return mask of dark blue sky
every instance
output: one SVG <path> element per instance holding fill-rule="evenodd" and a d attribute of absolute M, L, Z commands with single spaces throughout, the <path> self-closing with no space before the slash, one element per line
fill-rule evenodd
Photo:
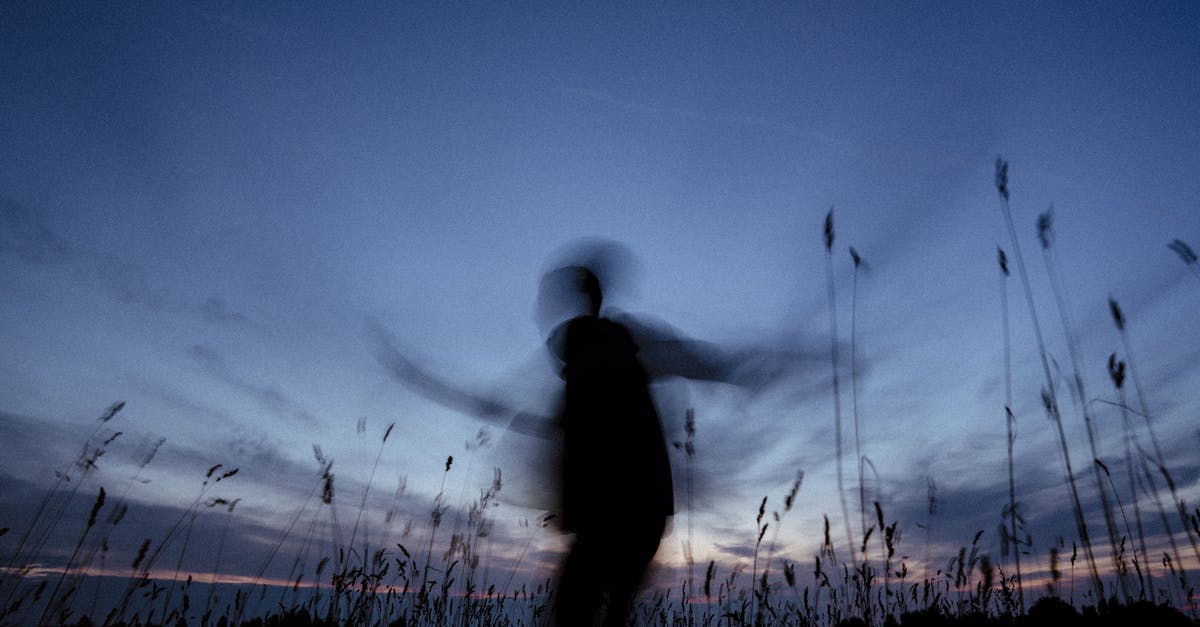
<path fill-rule="evenodd" d="M 362 321 L 377 318 L 431 367 L 470 386 L 545 403 L 531 388 L 554 387 L 532 316 L 538 278 L 556 248 L 581 235 L 623 241 L 639 259 L 636 285 L 613 304 L 657 316 L 699 338 L 728 341 L 795 335 L 829 339 L 821 219 L 835 206 L 835 265 L 842 340 L 850 330 L 851 244 L 867 259 L 856 303 L 864 450 L 879 471 L 881 497 L 917 539 L 928 475 L 944 490 L 944 541 L 957 547 L 981 526 L 995 527 L 1005 496 L 1002 342 L 996 244 L 1010 249 L 992 182 L 996 155 L 1011 160 L 1012 206 L 1051 353 L 1064 373 L 1071 363 L 1034 231 L 1035 216 L 1054 203 L 1057 258 L 1080 343 L 1089 396 L 1112 399 L 1103 361 L 1121 345 L 1106 311 L 1109 294 L 1124 306 L 1152 413 L 1191 503 L 1196 500 L 1196 316 L 1200 284 L 1165 244 L 1176 238 L 1200 246 L 1200 12 L 1195 3 L 933 3 L 492 7 L 442 4 L 82 4 L 9 2 L 0 9 L 0 405 L 4 417 L 0 479 L 44 486 L 79 447 L 97 412 L 123 398 L 126 442 L 91 481 L 120 481 L 139 437 L 168 439 L 132 496 L 155 508 L 182 506 L 212 462 L 244 467 L 237 484 L 248 517 L 277 526 L 308 491 L 314 441 L 336 460 L 349 500 L 369 474 L 379 431 L 395 420 L 374 490 L 385 496 L 407 474 L 412 511 L 423 517 L 448 454 L 475 460 L 453 481 L 469 495 L 488 480 L 504 440 L 474 454 L 463 449 L 481 425 L 396 385 L 375 361 Z M 731 547 L 751 543 L 753 511 L 762 495 L 782 496 L 799 468 L 807 473 L 799 504 L 780 540 L 801 559 L 813 552 L 822 514 L 837 512 L 828 373 L 816 364 L 798 384 L 750 398 L 722 387 L 676 385 L 662 394 L 697 408 L 701 486 L 697 558 L 735 560 Z M 1040 409 L 1041 371 L 1016 277 L 1009 283 L 1021 489 L 1038 519 L 1038 554 L 1071 529 L 1056 441 Z M 1120 413 L 1099 404 L 1100 455 L 1120 457 Z M 1087 468 L 1082 419 L 1063 393 L 1076 467 Z M 508 503 L 496 515 L 502 529 L 534 514 Z M 665 540 L 662 560 L 678 563 L 677 538 Z M 12 505 L 0 525 L 20 528 L 21 512 Z M 505 490 L 520 492 L 516 471 Z"/>

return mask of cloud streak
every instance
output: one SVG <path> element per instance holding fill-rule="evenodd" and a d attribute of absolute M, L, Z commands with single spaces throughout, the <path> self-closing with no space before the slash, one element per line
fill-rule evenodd
<path fill-rule="evenodd" d="M 232 308 L 224 296 L 213 294 L 196 303 L 189 297 L 178 297 L 169 285 L 154 279 L 145 267 L 111 252 L 74 243 L 49 226 L 44 219 L 28 206 L 5 196 L 0 196 L 0 256 L 9 255 L 24 263 L 35 266 L 65 268 L 78 283 L 97 285 L 121 302 L 148 310 L 192 317 L 214 325 L 241 328 L 251 323 L 248 317 Z"/>
<path fill-rule="evenodd" d="M 289 398 L 277 384 L 258 382 L 240 374 L 228 364 L 222 355 L 211 347 L 203 345 L 191 345 L 186 348 L 187 355 L 209 376 L 224 383 L 251 398 L 264 408 L 278 415 L 295 418 L 309 425 L 317 424 L 318 420 L 299 403 Z"/>

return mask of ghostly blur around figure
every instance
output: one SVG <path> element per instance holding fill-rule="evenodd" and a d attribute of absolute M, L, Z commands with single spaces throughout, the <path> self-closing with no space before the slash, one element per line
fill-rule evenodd
<path fill-rule="evenodd" d="M 672 377 L 722 382 L 759 390 L 780 380 L 800 366 L 819 361 L 824 353 L 820 343 L 771 343 L 730 348 L 693 340 L 655 319 L 602 307 L 607 289 L 626 287 L 632 268 L 632 257 L 622 245 L 604 240 L 582 240 L 563 249 L 540 281 L 536 317 L 561 378 L 553 409 L 516 410 L 531 399 L 517 399 L 515 404 L 490 395 L 473 393 L 434 375 L 407 358 L 384 327 L 372 323 L 378 359 L 402 383 L 430 399 L 523 434 L 534 435 L 560 445 L 558 468 L 548 460 L 534 460 L 549 476 L 542 481 L 557 486 L 555 505 L 564 529 L 575 536 L 560 570 L 554 618 L 559 625 L 591 625 L 602 615 L 606 625 L 625 625 L 632 601 L 655 554 L 674 507 L 672 476 L 664 432 L 651 390 L 651 382 Z"/>

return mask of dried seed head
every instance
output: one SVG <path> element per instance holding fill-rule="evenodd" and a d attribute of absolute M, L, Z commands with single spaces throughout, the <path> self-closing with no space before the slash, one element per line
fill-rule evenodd
<path fill-rule="evenodd" d="M 1045 410 L 1052 415 L 1054 414 L 1054 399 L 1050 392 L 1045 388 L 1041 388 L 1041 397 Z"/>
<path fill-rule="evenodd" d="M 803 480 L 804 476 L 804 472 L 802 470 L 798 472 L 796 480 L 795 480 L 791 489 L 785 499 L 785 512 L 790 511 Z"/>
<path fill-rule="evenodd" d="M 861 257 L 854 247 L 850 245 L 849 252 L 852 258 L 855 268 L 859 267 L 861 263 Z"/>
<path fill-rule="evenodd" d="M 1108 362 L 1108 370 L 1115 387 L 1121 390 L 1125 377 L 1125 362 L 1116 359 L 1116 353 L 1110 355 Z"/>
<path fill-rule="evenodd" d="M 132 563 L 131 568 L 136 569 L 144 558 L 149 547 L 151 540 L 147 537 L 140 546 L 133 562 Z"/>
<path fill-rule="evenodd" d="M 110 511 L 107 521 L 109 525 L 114 526 L 120 522 L 128 511 L 128 505 L 122 502 L 118 507 Z"/>
<path fill-rule="evenodd" d="M 1054 244 L 1053 217 L 1053 204 L 1045 212 L 1037 216 L 1037 235 L 1043 249 L 1047 249 Z"/>
<path fill-rule="evenodd" d="M 106 494 L 104 488 L 100 487 L 98 495 L 89 516 L 87 527 L 90 528 L 95 524 L 98 512 L 102 507 L 105 501 Z"/>
<path fill-rule="evenodd" d="M 834 236 L 832 216 L 833 208 L 831 207 L 825 218 L 824 225 L 824 240 L 827 251 L 831 251 L 833 240 L 834 242 Z"/>
<path fill-rule="evenodd" d="M 1185 264 L 1195 264 L 1198 262 L 1198 258 L 1196 254 L 1186 243 L 1179 239 L 1176 239 L 1167 245 L 1168 247 L 1181 257 Z"/>
<path fill-rule="evenodd" d="M 1116 301 L 1110 296 L 1108 300 L 1112 316 L 1119 331 L 1124 331 L 1125 325 L 1125 319 L 1121 309 Z"/>
<path fill-rule="evenodd" d="M 118 401 L 109 407 L 98 419 L 102 422 L 106 422 L 114 417 L 125 405 L 125 401 Z"/>
<path fill-rule="evenodd" d="M 156 455 L 159 449 L 165 442 L 166 438 L 160 437 L 150 442 L 144 442 L 140 457 L 138 464 L 139 468 L 143 468 L 149 464 Z"/>
<path fill-rule="evenodd" d="M 997 247 L 998 258 L 999 264 L 1004 276 L 1009 276 L 1009 272 L 1006 253 L 1001 247 Z"/>
<path fill-rule="evenodd" d="M 875 530 L 875 526 L 869 526 L 863 536 L 862 543 L 860 550 L 861 553 L 865 553 L 871 536 Z"/>
<path fill-rule="evenodd" d="M 998 157 L 995 164 L 995 184 L 999 193 L 1006 202 L 1009 198 L 1009 194 L 1007 186 L 1008 180 L 1008 162 Z"/>
<path fill-rule="evenodd" d="M 334 475 L 327 470 L 323 475 L 323 481 L 322 502 L 325 504 L 331 504 L 334 494 L 334 488 L 333 483 L 334 479 Z"/>

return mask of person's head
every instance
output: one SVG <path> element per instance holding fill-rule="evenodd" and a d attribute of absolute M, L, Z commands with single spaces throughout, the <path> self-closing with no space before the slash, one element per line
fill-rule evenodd
<path fill-rule="evenodd" d="M 545 274 L 540 281 L 538 299 L 538 322 L 545 333 L 562 322 L 583 315 L 599 316 L 603 298 L 603 292 L 599 277 L 587 266 L 571 265 L 558 268 Z"/>
<path fill-rule="evenodd" d="M 622 244 L 609 240 L 591 238 L 574 241 L 559 249 L 552 258 L 549 268 L 540 279 L 536 316 L 539 327 L 545 334 L 562 322 L 581 315 L 599 315 L 606 296 L 625 288 L 628 292 L 634 267 L 632 254 Z"/>

